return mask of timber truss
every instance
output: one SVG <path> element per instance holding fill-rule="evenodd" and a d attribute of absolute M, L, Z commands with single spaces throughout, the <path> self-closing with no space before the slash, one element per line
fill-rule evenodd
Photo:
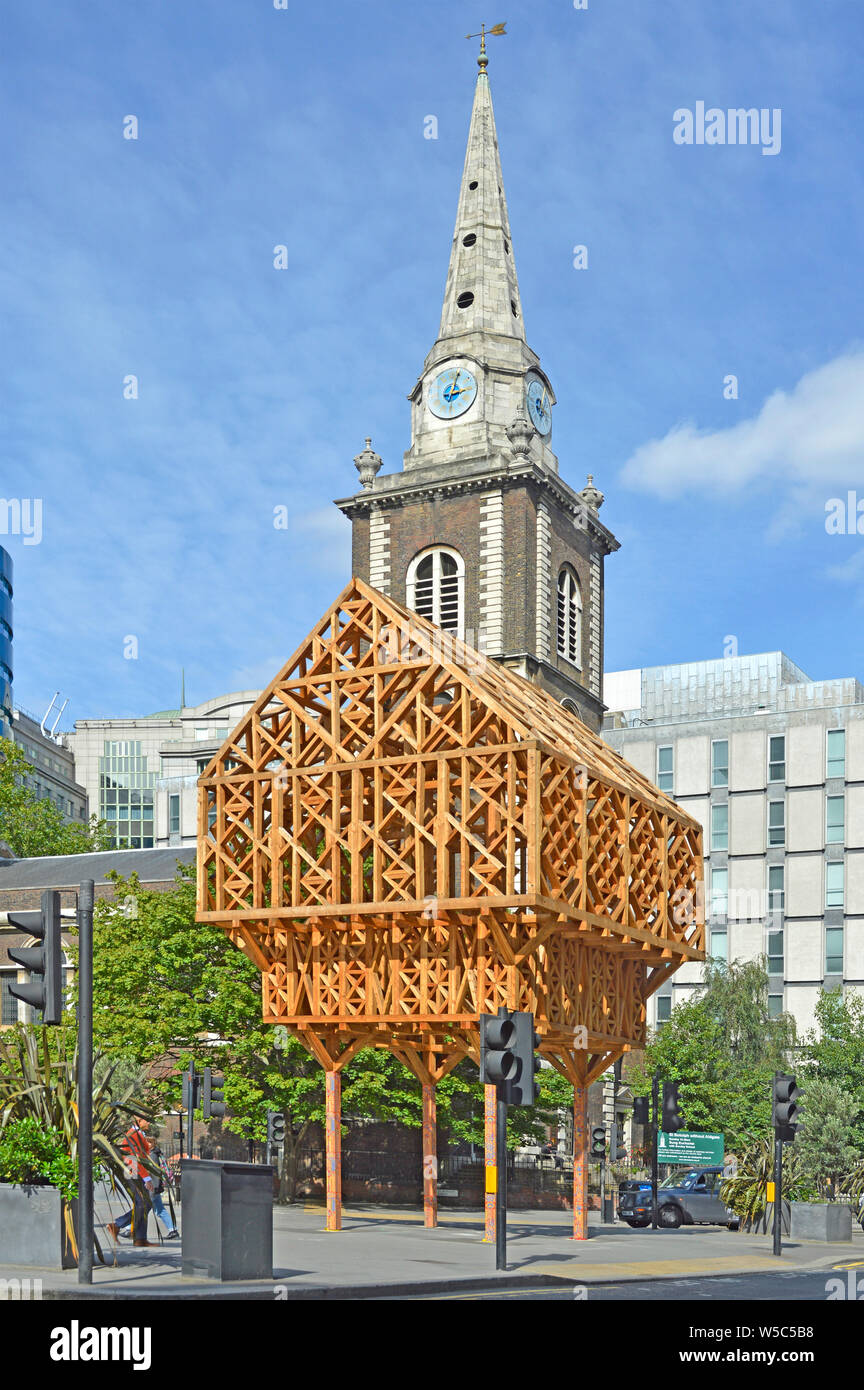
<path fill-rule="evenodd" d="M 199 919 L 220 924 L 263 971 L 265 1021 L 287 1025 L 329 1070 L 338 1070 L 363 1046 L 387 1046 L 425 1082 L 436 1081 L 463 1057 L 479 1055 L 479 1015 L 506 1007 L 534 1012 L 543 1055 L 579 1087 L 598 1077 L 625 1050 L 645 1042 L 645 1000 L 681 963 L 703 959 L 701 826 L 544 692 L 355 578 L 227 740 L 199 780 Z"/>

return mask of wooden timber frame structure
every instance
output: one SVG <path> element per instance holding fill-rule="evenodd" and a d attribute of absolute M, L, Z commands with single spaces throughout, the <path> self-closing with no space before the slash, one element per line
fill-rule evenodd
<path fill-rule="evenodd" d="M 435 1224 L 435 1083 L 463 1058 L 479 1059 L 479 1016 L 505 1007 L 534 1013 L 541 1054 L 574 1085 L 574 1235 L 587 1234 L 586 1088 L 625 1051 L 645 1043 L 646 1000 L 682 963 L 704 958 L 701 826 L 545 692 L 354 578 L 233 732 L 199 779 L 198 918 L 221 926 L 263 972 L 263 1020 L 284 1025 L 307 1046 L 326 1071 L 328 1230 L 340 1228 L 340 1072 L 362 1047 L 387 1047 L 416 1075 L 423 1089 L 425 1224 Z"/>

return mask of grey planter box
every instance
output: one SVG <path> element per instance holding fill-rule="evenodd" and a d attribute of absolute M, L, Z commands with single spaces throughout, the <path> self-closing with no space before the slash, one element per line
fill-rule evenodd
<path fill-rule="evenodd" d="M 58 1190 L 52 1187 L 0 1183 L 0 1267 L 9 1265 L 58 1270 L 77 1267 L 77 1262 L 67 1238 L 64 1215 L 64 1203 Z M 73 1218 L 77 1215 L 73 1203 Z"/>
<path fill-rule="evenodd" d="M 273 1170 L 271 1166 L 226 1161 L 185 1159 L 181 1162 L 182 1214 L 182 1276 L 189 1278 L 206 1278 L 218 1280 L 273 1279 Z"/>
<path fill-rule="evenodd" d="M 791 1238 L 796 1239 L 808 1239 L 829 1242 L 852 1241 L 852 1211 L 847 1203 L 814 1203 L 792 1202 L 791 1207 Z"/>

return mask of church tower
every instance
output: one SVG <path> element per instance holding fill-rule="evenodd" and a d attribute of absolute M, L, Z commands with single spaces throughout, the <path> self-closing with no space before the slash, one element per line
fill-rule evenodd
<path fill-rule="evenodd" d="M 603 497 L 591 480 L 577 493 L 561 478 L 551 439 L 555 391 L 538 358 L 526 342 L 483 40 L 439 332 L 411 394 L 411 442 L 401 472 L 385 473 L 370 440 L 354 460 L 362 490 L 335 503 L 353 523 L 353 573 L 548 691 L 596 731 L 602 721 L 603 560 L 619 544 L 598 518 Z"/>

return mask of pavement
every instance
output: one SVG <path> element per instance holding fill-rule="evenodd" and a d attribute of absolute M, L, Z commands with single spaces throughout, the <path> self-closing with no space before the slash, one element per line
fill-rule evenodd
<path fill-rule="evenodd" d="M 43 1271 L 21 1267 L 0 1268 L 0 1280 L 41 1278 L 43 1299 L 210 1299 L 305 1300 L 415 1297 L 483 1289 L 561 1287 L 562 1282 L 586 1286 L 645 1281 L 681 1281 L 680 1295 L 670 1286 L 669 1297 L 692 1297 L 682 1286 L 694 1280 L 749 1275 L 856 1269 L 864 1276 L 864 1233 L 855 1225 L 851 1244 L 785 1240 L 781 1258 L 772 1256 L 770 1236 L 732 1232 L 720 1227 L 683 1227 L 676 1230 L 635 1230 L 620 1224 L 602 1224 L 594 1212 L 586 1242 L 572 1240 L 570 1212 L 513 1212 L 508 1215 L 508 1272 L 496 1273 L 494 1248 L 484 1243 L 482 1211 L 441 1211 L 437 1229 L 425 1230 L 421 1210 L 365 1205 L 345 1209 L 342 1232 L 325 1232 L 323 1205 L 300 1205 L 274 1208 L 274 1278 L 246 1284 L 182 1278 L 181 1242 L 134 1249 L 127 1240 L 113 1247 L 103 1227 L 110 1214 L 97 1206 L 97 1233 L 112 1263 L 94 1268 L 93 1287 L 77 1284 L 77 1271 Z"/>

